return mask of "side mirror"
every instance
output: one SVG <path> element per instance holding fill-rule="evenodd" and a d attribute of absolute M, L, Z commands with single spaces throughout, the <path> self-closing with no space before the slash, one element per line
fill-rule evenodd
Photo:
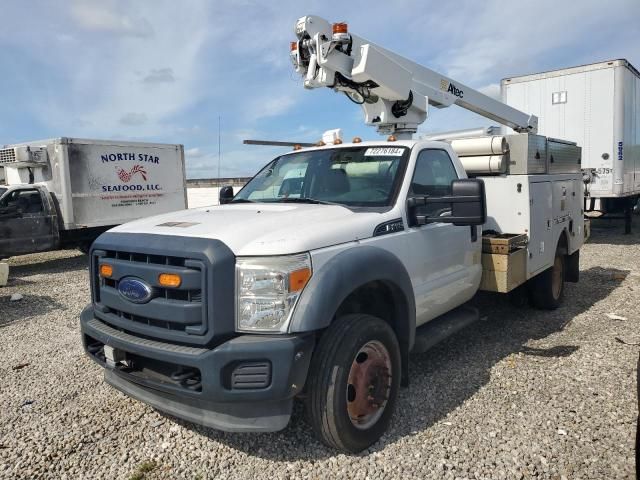
<path fill-rule="evenodd" d="M 438 197 L 427 196 L 409 197 L 407 205 L 411 226 L 419 226 L 434 222 L 447 223 L 452 223 L 457 226 L 468 226 L 481 225 L 486 222 L 486 207 L 485 186 L 483 181 L 479 179 L 459 179 L 451 182 L 451 195 Z M 430 217 L 418 213 L 418 207 L 434 204 L 451 204 L 451 215 Z"/>
<path fill-rule="evenodd" d="M 234 196 L 233 187 L 231 186 L 224 186 L 220 188 L 219 195 L 219 204 L 226 204 L 230 202 L 233 198 Z"/>

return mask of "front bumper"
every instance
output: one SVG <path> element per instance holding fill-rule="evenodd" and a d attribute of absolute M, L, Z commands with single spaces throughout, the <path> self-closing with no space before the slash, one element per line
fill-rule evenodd
<path fill-rule="evenodd" d="M 226 431 L 275 431 L 283 429 L 289 423 L 294 395 L 299 393 L 304 385 L 314 344 L 314 335 L 242 335 L 229 340 L 212 349 L 178 345 L 142 338 L 115 329 L 94 316 L 93 307 L 89 306 L 81 313 L 81 329 L 84 348 L 88 355 L 105 368 L 105 380 L 119 390 L 162 411 L 191 422 Z M 238 372 L 255 372 L 258 365 L 261 377 L 253 384 L 254 376 L 238 376 Z M 173 380 L 181 377 L 181 371 L 193 376 L 193 381 L 189 384 Z M 114 363 L 114 353 L 105 357 L 104 346 L 116 354 L 118 362 Z"/>

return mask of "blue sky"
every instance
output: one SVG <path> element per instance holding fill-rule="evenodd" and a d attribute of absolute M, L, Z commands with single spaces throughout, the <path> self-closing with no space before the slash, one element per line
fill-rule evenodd
<path fill-rule="evenodd" d="M 317 141 L 325 129 L 342 128 L 347 138 L 356 135 L 375 140 L 376 132 L 363 124 L 360 107 L 329 90 L 304 91 L 287 56 L 296 18 L 309 14 L 321 15 L 331 21 L 347 21 L 351 31 L 493 96 L 499 95 L 499 80 L 504 77 L 624 57 L 640 68 L 640 0 L 540 0 L 532 2 L 399 0 L 394 2 L 296 1 L 261 2 L 255 1 L 171 0 L 2 0 L 0 39 L 0 144 L 60 136 L 184 143 L 187 154 L 188 177 L 216 177 L 218 116 L 222 116 L 222 175 L 234 176 L 251 175 L 282 149 L 241 145 L 244 138 Z M 491 122 L 454 106 L 444 110 L 431 109 L 420 131 L 429 132 L 487 125 Z"/>

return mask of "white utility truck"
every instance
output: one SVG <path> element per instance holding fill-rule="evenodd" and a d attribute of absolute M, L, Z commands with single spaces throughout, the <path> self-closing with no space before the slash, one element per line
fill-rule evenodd
<path fill-rule="evenodd" d="M 6 185 L 0 187 L 0 258 L 61 248 L 77 247 L 88 252 L 90 244 L 102 233 L 112 227 L 132 220 L 186 208 L 186 187 L 183 146 L 176 145 L 64 138 L 57 138 L 5 146 L 0 149 L 0 165 L 4 167 Z"/>
<path fill-rule="evenodd" d="M 359 451 L 376 441 L 389 425 L 400 385 L 408 384 L 408 353 L 422 351 L 477 318 L 478 312 L 465 304 L 481 289 L 506 293 L 523 286 L 535 307 L 553 309 L 562 302 L 564 281 L 578 281 L 579 253 L 584 237 L 579 147 L 536 135 L 536 119 L 348 32 L 347 28 L 310 15 L 297 21 L 290 55 L 307 88 L 328 87 L 345 93 L 364 108 L 367 122 L 389 137 L 385 140 L 344 143 L 337 131 L 329 132 L 318 146 L 296 149 L 269 162 L 236 196 L 228 186 L 220 191 L 221 205 L 143 219 L 111 230 L 96 240 L 91 251 L 92 303 L 81 314 L 82 337 L 87 354 L 105 368 L 105 380 L 124 393 L 180 418 L 227 431 L 277 431 L 288 425 L 294 398 L 304 399 L 311 425 L 324 443 L 346 451 Z M 513 135 L 460 138 L 447 142 L 410 139 L 426 116 L 428 104 L 441 107 L 457 104 L 517 130 Z M 566 149 L 566 167 L 549 173 L 548 150 Z"/>
<path fill-rule="evenodd" d="M 581 165 L 590 179 L 586 189 L 585 210 L 609 213 L 624 213 L 626 234 L 630 232 L 632 210 L 640 195 L 640 73 L 627 60 L 619 59 L 540 73 L 503 79 L 501 83 L 502 101 L 511 106 L 539 116 L 539 134 L 574 141 L 582 148 Z M 554 161 L 559 156 L 551 152 Z M 556 167 L 552 160 L 550 168 Z"/>

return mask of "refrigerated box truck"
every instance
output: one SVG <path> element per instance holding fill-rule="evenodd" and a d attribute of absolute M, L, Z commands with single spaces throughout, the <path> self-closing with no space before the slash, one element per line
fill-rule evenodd
<path fill-rule="evenodd" d="M 626 60 L 620 59 L 528 75 L 506 78 L 501 81 L 501 93 L 503 102 L 518 109 L 530 112 L 539 117 L 538 134 L 575 141 L 582 149 L 582 169 L 592 178 L 586 189 L 585 210 L 598 210 L 604 213 L 624 211 L 627 222 L 626 229 L 630 229 L 631 211 L 640 194 L 640 72 Z"/>
<path fill-rule="evenodd" d="M 0 258 L 61 248 L 77 247 L 87 251 L 95 238 L 110 228 L 133 220 L 186 208 L 186 187 L 183 145 L 60 138 L 3 146 L 0 150 L 0 163 L 6 175 L 6 185 L 0 187 Z"/>

